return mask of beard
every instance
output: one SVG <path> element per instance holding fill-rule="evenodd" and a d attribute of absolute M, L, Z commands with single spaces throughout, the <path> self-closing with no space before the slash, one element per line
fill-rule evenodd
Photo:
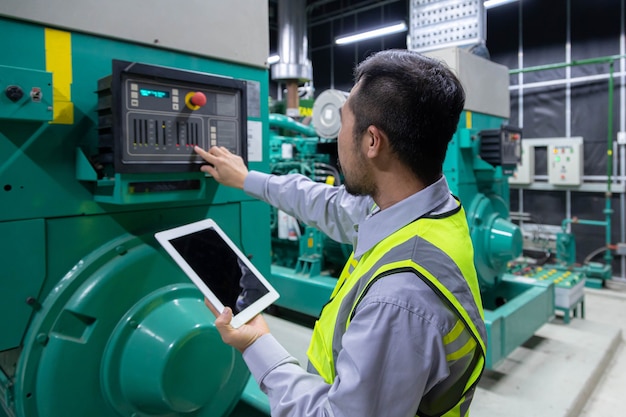
<path fill-rule="evenodd" d="M 347 180 L 345 180 L 344 183 L 345 188 L 348 193 L 355 196 L 370 196 L 374 194 L 374 187 L 365 187 L 363 184 L 350 182 Z"/>
<path fill-rule="evenodd" d="M 376 186 L 362 156 L 360 155 L 355 161 L 354 165 L 348 172 L 343 168 L 340 161 L 338 159 L 338 168 L 343 173 L 344 179 L 344 187 L 349 194 L 356 196 L 374 196 L 376 193 Z"/>

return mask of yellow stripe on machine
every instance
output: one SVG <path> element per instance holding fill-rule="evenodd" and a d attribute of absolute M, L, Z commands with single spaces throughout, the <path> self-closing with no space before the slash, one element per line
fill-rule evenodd
<path fill-rule="evenodd" d="M 45 31 L 45 41 L 46 71 L 52 72 L 53 88 L 53 120 L 49 123 L 56 124 L 73 124 L 74 120 L 74 108 L 71 99 L 72 72 L 71 35 L 69 32 L 46 28 Z"/>

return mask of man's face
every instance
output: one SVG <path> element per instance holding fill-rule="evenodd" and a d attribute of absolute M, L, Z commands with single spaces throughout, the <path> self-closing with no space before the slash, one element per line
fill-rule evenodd
<path fill-rule="evenodd" d="M 354 195 L 372 195 L 375 190 L 375 184 L 371 177 L 370 169 L 366 156 L 367 147 L 366 140 L 367 132 L 357 138 L 354 137 L 354 114 L 350 108 L 349 104 L 350 96 L 341 109 L 341 127 L 338 136 L 338 152 L 339 164 L 344 176 L 344 184 L 348 192 Z M 351 96 L 358 87 L 355 86 L 352 91 Z"/>

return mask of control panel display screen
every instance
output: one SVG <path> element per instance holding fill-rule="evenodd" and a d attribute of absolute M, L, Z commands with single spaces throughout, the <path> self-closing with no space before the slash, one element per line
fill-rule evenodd
<path fill-rule="evenodd" d="M 167 91 L 148 89 L 143 88 L 139 90 L 140 95 L 143 97 L 167 98 L 169 98 L 171 94 Z"/>

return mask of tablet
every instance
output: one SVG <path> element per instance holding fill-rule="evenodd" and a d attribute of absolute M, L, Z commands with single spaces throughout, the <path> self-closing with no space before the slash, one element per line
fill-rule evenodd
<path fill-rule="evenodd" d="M 220 312 L 227 306 L 232 308 L 233 312 L 232 326 L 236 328 L 245 323 L 261 312 L 280 297 L 277 292 L 217 224 L 211 219 L 203 220 L 156 233 L 155 238 L 216 309 Z"/>

